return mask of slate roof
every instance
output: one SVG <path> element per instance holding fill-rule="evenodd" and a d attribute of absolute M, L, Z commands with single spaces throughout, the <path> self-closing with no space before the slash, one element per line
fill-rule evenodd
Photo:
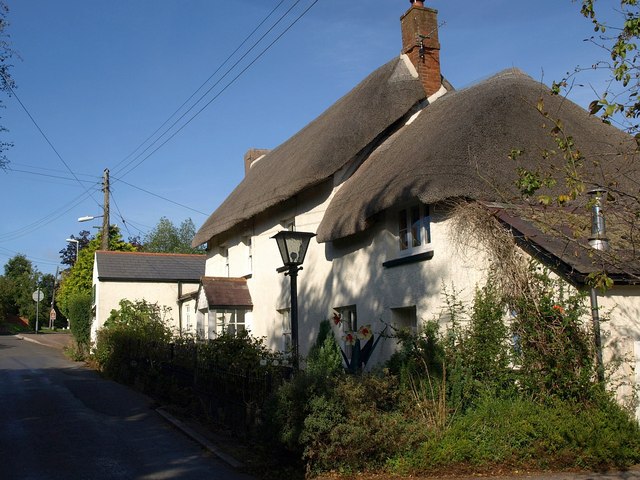
<path fill-rule="evenodd" d="M 97 251 L 96 256 L 98 275 L 99 281 L 127 281 L 150 282 L 198 282 L 204 274 L 206 255 L 133 252 Z"/>
<path fill-rule="evenodd" d="M 405 57 L 398 57 L 378 69 L 299 132 L 254 164 L 242 181 L 197 232 L 192 245 L 197 246 L 209 241 L 213 236 L 226 231 L 271 207 L 294 196 L 299 192 L 324 181 L 351 161 L 360 152 L 369 146 L 393 124 L 405 115 L 413 107 L 424 99 L 425 93 L 414 69 L 407 66 Z"/>
<path fill-rule="evenodd" d="M 604 272 L 617 284 L 640 284 L 640 258 L 633 248 L 633 243 L 625 240 L 626 234 L 619 228 L 627 222 L 620 222 L 612 215 L 607 215 L 607 237 L 612 247 L 606 251 L 595 250 L 588 245 L 588 234 L 575 236 L 575 228 L 590 231 L 590 219 L 581 207 L 528 207 L 480 202 L 496 219 L 510 230 L 518 244 L 531 255 L 580 285 L 588 284 L 589 275 Z M 564 224 L 557 221 L 564 218 L 568 221 Z"/>
<path fill-rule="evenodd" d="M 332 200 L 317 231 L 317 241 L 324 242 L 346 237 L 366 229 L 379 212 L 415 198 L 430 204 L 453 198 L 509 202 L 521 198 L 515 187 L 517 166 L 525 166 L 530 170 L 552 171 L 559 178 L 558 187 L 564 187 L 563 171 L 558 166 L 564 161 L 560 155 L 550 156 L 548 160 L 543 159 L 543 150 L 559 151 L 550 133 L 551 123 L 536 108 L 539 99 L 544 99 L 544 108 L 552 118 L 561 118 L 566 129 L 585 158 L 580 171 L 590 186 L 611 186 L 629 192 L 637 192 L 640 179 L 640 162 L 631 136 L 601 121 L 562 96 L 552 96 L 548 88 L 516 69 L 510 69 L 474 86 L 447 94 L 423 109 L 412 124 L 405 126 L 379 147 L 341 187 Z M 513 148 L 525 152 L 516 161 L 507 158 Z"/>
<path fill-rule="evenodd" d="M 250 293 L 247 284 L 246 279 L 242 278 L 214 277 L 202 277 L 201 282 L 209 307 L 242 307 L 251 308 L 253 305 Z"/>

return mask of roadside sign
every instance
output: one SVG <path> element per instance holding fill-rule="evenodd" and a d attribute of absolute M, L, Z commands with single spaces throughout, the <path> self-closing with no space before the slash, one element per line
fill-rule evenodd
<path fill-rule="evenodd" d="M 50 312 L 50 321 L 52 321 L 52 322 L 56 320 L 56 313 L 55 309 L 52 308 Z"/>
<path fill-rule="evenodd" d="M 32 295 L 32 299 L 37 302 L 42 301 L 44 298 L 44 294 L 42 290 L 38 289 L 39 290 L 34 291 Z"/>

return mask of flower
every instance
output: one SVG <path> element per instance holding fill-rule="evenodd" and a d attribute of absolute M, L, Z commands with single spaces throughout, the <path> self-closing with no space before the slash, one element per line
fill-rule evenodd
<path fill-rule="evenodd" d="M 563 307 L 559 305 L 553 305 L 552 309 L 558 312 L 559 314 L 564 315 L 565 313 L 565 311 Z"/>
<path fill-rule="evenodd" d="M 333 317 L 333 321 L 334 325 L 339 326 L 340 326 L 342 322 L 342 317 L 340 313 L 334 312 Z"/>
<path fill-rule="evenodd" d="M 357 337 L 362 340 L 367 341 L 371 338 L 373 334 L 371 329 L 371 325 L 364 325 L 359 328 L 357 333 Z"/>
<path fill-rule="evenodd" d="M 347 332 L 342 338 L 346 345 L 355 345 L 356 339 L 356 335 L 355 337 L 354 332 Z"/>

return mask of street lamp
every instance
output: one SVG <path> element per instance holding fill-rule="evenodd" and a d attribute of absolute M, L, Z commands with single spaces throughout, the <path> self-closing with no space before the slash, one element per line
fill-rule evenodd
<path fill-rule="evenodd" d="M 68 242 L 75 243 L 76 245 L 76 253 L 74 265 L 76 263 L 78 259 L 79 249 L 79 240 L 72 238 L 67 238 L 66 241 Z"/>
<path fill-rule="evenodd" d="M 99 215 L 95 216 L 83 216 L 78 218 L 78 222 L 84 222 L 96 219 L 97 218 L 101 218 L 104 216 L 102 215 Z"/>
<path fill-rule="evenodd" d="M 290 313 L 291 323 L 293 367 L 296 371 L 298 368 L 299 357 L 298 338 L 298 317 L 297 294 L 297 277 L 298 271 L 302 269 L 302 264 L 306 255 L 310 239 L 316 235 L 312 233 L 288 231 L 279 231 L 273 238 L 276 240 L 284 266 L 277 269 L 278 273 L 284 273 L 290 276 L 291 280 L 291 309 Z"/>
<path fill-rule="evenodd" d="M 101 250 L 109 250 L 109 218 L 108 213 L 106 213 L 102 215 L 97 215 L 83 216 L 78 218 L 78 222 L 85 222 L 93 220 L 99 218 L 103 218 L 102 233 L 102 237 Z M 104 210 L 107 212 L 108 207 Z"/>

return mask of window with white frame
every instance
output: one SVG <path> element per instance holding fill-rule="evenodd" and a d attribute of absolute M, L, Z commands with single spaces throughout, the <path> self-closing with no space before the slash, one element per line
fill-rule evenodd
<path fill-rule="evenodd" d="M 245 309 L 218 309 L 210 311 L 210 315 L 213 315 L 215 319 L 215 335 L 220 335 L 225 333 L 234 336 L 236 336 L 246 330 L 246 321 L 245 317 L 246 311 Z"/>
<path fill-rule="evenodd" d="M 252 237 L 249 235 L 243 237 L 243 243 L 245 244 L 247 253 L 247 271 L 250 275 L 252 273 L 253 261 L 253 248 Z"/>
<path fill-rule="evenodd" d="M 190 304 L 187 303 L 185 307 L 186 330 L 189 331 L 191 330 L 191 308 Z"/>
<path fill-rule="evenodd" d="M 402 209 L 398 213 L 398 236 L 400 255 L 410 255 L 427 250 L 431 242 L 430 221 L 431 223 L 430 209 L 428 205 L 421 204 L 418 204 Z"/>
<path fill-rule="evenodd" d="M 351 359 L 353 348 L 353 343 L 346 337 L 350 334 L 355 335 L 358 329 L 357 320 L 357 312 L 355 304 L 349 306 L 337 307 L 333 309 L 338 313 L 340 320 L 340 327 L 342 335 L 341 343 L 342 343 L 344 353 L 348 359 Z"/>
<path fill-rule="evenodd" d="M 223 276 L 228 277 L 230 276 L 229 250 L 227 246 L 220 246 L 219 249 L 219 253 L 222 258 L 224 269 L 224 271 Z"/>
<path fill-rule="evenodd" d="M 291 327 L 290 308 L 286 308 L 284 309 L 278 310 L 282 327 L 282 351 L 289 354 L 292 350 L 292 336 Z"/>

